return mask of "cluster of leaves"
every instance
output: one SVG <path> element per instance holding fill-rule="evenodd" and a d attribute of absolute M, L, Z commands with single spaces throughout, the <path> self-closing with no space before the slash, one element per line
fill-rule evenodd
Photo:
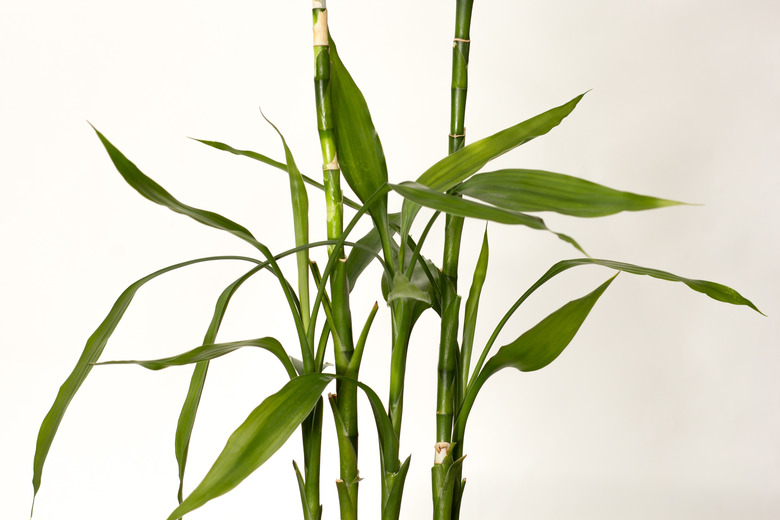
<path fill-rule="evenodd" d="M 319 413 L 322 391 L 336 379 L 357 386 L 369 400 L 379 435 L 382 470 L 382 518 L 399 518 L 404 479 L 410 463 L 398 458 L 405 354 L 413 324 L 429 308 L 457 326 L 444 332 L 452 336 L 457 359 L 443 360 L 455 393 L 450 412 L 454 443 L 462 440 L 469 414 L 480 389 L 493 374 L 507 367 L 529 372 L 547 366 L 567 347 L 598 300 L 614 280 L 614 275 L 589 293 L 567 303 L 491 355 L 497 337 L 512 315 L 531 294 L 562 272 L 582 265 L 597 265 L 610 270 L 681 283 L 716 300 L 759 310 L 735 290 L 717 283 L 685 278 L 660 270 L 586 256 L 556 263 L 513 304 L 496 326 L 471 370 L 479 302 L 488 267 L 489 245 L 486 231 L 465 305 L 458 343 L 460 296 L 448 302 L 443 299 L 445 279 L 440 268 L 421 254 L 429 232 L 440 213 L 550 232 L 585 253 L 573 238 L 550 230 L 536 212 L 552 212 L 586 218 L 672 206 L 677 202 L 616 190 L 575 177 L 546 171 L 522 169 L 482 171 L 491 160 L 552 130 L 572 112 L 584 95 L 466 146 L 432 165 L 413 181 L 389 183 L 384 154 L 363 95 L 331 43 L 331 92 L 338 154 L 344 178 L 360 202 L 345 198 L 344 203 L 358 210 L 338 240 L 308 241 L 308 227 L 296 226 L 295 247 L 275 255 L 245 227 L 218 214 L 184 204 L 146 175 L 99 132 L 95 131 L 117 170 L 131 187 L 147 199 L 212 228 L 223 230 L 254 246 L 261 258 L 230 256 L 201 258 L 169 266 L 142 278 L 127 288 L 92 336 L 41 425 L 34 463 L 34 491 L 39 490 L 44 462 L 66 409 L 95 364 L 134 363 L 152 370 L 191 364 L 196 366 L 177 429 L 176 454 L 179 465 L 179 505 L 168 518 L 174 520 L 234 488 L 261 465 L 300 427 Z M 226 288 L 220 296 L 201 346 L 176 356 L 156 360 L 99 362 L 103 350 L 137 291 L 158 276 L 196 263 L 226 260 L 248 262 L 252 268 Z M 290 285 L 277 261 L 292 254 L 306 261 L 308 249 L 330 245 L 333 251 L 349 250 L 344 273 L 349 291 L 370 262 L 379 262 L 383 268 L 382 291 L 392 313 L 394 358 L 390 376 L 400 382 L 387 407 L 370 387 L 357 380 L 358 368 L 376 308 L 371 313 L 356 344 L 350 362 L 355 365 L 348 375 L 328 373 L 324 357 L 329 334 L 336 338 L 343 333 L 337 326 L 327 283 L 337 273 L 338 256 L 332 253 L 321 274 L 316 266 L 298 265 L 317 286 L 310 313 L 307 293 Z M 182 486 L 190 437 L 209 361 L 244 347 L 264 348 L 279 360 L 291 380 L 276 393 L 263 400 L 237 428 L 200 484 L 184 499 Z M 300 362 L 276 339 L 268 337 L 218 344 L 217 335 L 231 298 L 246 280 L 263 270 L 278 280 L 296 325 L 301 351 Z M 323 190 L 323 185 L 300 173 L 283 137 L 285 162 L 213 141 L 200 141 L 208 146 L 265 163 L 289 175 L 296 222 L 308 222 L 304 183 Z M 444 458 L 434 475 L 435 489 L 458 487 L 462 458 L 452 454 Z M 305 516 L 321 516 L 317 495 L 310 496 L 304 476 L 297 470 Z M 435 210 L 418 239 L 411 238 L 412 226 L 422 206 Z M 368 213 L 374 228 L 358 241 L 347 240 L 356 223 Z M 400 214 L 388 214 L 387 198 L 392 191 L 404 199 Z M 321 309 L 326 318 L 319 340 L 315 341 L 315 323 Z M 452 500 L 444 495 L 433 500 Z M 339 445 L 342 455 L 350 451 Z"/>

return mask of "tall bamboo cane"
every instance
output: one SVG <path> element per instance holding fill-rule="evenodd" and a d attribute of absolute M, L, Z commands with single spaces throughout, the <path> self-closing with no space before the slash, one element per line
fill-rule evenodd
<path fill-rule="evenodd" d="M 326 1 L 314 0 L 312 9 L 313 21 L 313 41 L 315 70 L 314 79 L 317 122 L 323 161 L 323 175 L 325 189 L 328 239 L 339 240 L 343 230 L 343 205 L 330 96 L 330 59 Z M 337 395 L 330 399 L 337 425 L 340 451 L 340 476 L 337 485 L 342 520 L 357 518 L 358 479 L 357 460 L 358 447 L 357 440 L 357 387 L 353 384 L 337 381 Z M 330 279 L 331 299 L 335 329 L 331 331 L 334 343 L 334 354 L 337 374 L 348 375 L 350 362 L 354 352 L 346 266 L 343 249 L 334 250 L 330 248 L 329 253 L 337 257 L 339 261 Z"/>
<path fill-rule="evenodd" d="M 463 226 L 463 218 L 448 215 L 446 220 L 444 250 L 442 266 L 442 313 L 438 370 L 437 401 L 437 439 L 432 477 L 432 486 L 435 520 L 455 520 L 459 517 L 460 501 L 465 481 L 461 482 L 462 440 L 453 438 L 453 412 L 459 408 L 459 384 L 458 365 L 459 350 L 457 339 L 460 298 L 457 293 L 457 282 L 460 246 Z M 465 142 L 465 112 L 468 82 L 468 66 L 470 46 L 470 28 L 473 0 L 457 0 L 455 30 L 452 55 L 451 107 L 449 145 L 449 154 L 455 153 L 463 147 Z"/>

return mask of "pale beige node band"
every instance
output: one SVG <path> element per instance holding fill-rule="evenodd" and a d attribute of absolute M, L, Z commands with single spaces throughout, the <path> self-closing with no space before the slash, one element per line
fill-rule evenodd
<path fill-rule="evenodd" d="M 313 46 L 329 46 L 327 16 L 327 11 L 323 10 L 318 14 L 316 23 L 313 26 Z M 315 0 L 315 4 L 319 3 Z M 320 3 L 324 5 L 324 1 Z"/>

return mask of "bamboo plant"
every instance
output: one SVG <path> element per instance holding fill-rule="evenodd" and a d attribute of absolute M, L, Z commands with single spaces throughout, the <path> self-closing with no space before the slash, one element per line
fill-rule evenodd
<path fill-rule="evenodd" d="M 339 54 L 328 26 L 328 10 L 324 0 L 314 0 L 312 8 L 315 116 L 322 159 L 322 182 L 301 173 L 282 133 L 276 128 L 284 155 L 283 161 L 216 141 L 200 140 L 206 146 L 257 161 L 287 173 L 293 224 L 289 250 L 274 253 L 247 228 L 216 213 L 186 205 L 146 175 L 96 128 L 95 132 L 118 172 L 142 197 L 203 224 L 232 234 L 257 249 L 257 257 L 229 255 L 194 259 L 168 266 L 139 279 L 124 291 L 89 340 L 40 427 L 34 460 L 33 489 L 37 495 L 46 458 L 67 407 L 95 365 L 136 364 L 151 370 L 193 364 L 191 380 L 176 427 L 175 456 L 178 463 L 178 505 L 167 517 L 175 520 L 233 489 L 270 458 L 300 426 L 303 451 L 303 463 L 293 462 L 304 520 L 338 517 L 345 520 L 358 519 L 359 466 L 358 395 L 367 397 L 379 440 L 380 476 L 370 479 L 381 487 L 381 502 L 371 517 L 393 520 L 400 518 L 404 484 L 412 458 L 400 452 L 407 355 L 418 318 L 429 309 L 439 315 L 440 328 L 435 407 L 436 425 L 431 483 L 434 520 L 458 520 L 464 493 L 465 432 L 469 416 L 480 390 L 492 375 L 508 367 L 530 372 L 548 366 L 567 347 L 598 300 L 620 272 L 680 283 L 717 301 L 759 309 L 735 290 L 714 282 L 686 278 L 661 270 L 588 256 L 573 237 L 550 230 L 537 213 L 549 211 L 581 219 L 672 206 L 678 202 L 616 190 L 568 175 L 532 169 L 484 170 L 491 160 L 555 128 L 574 110 L 584 95 L 466 145 L 465 124 L 472 0 L 457 0 L 452 48 L 451 109 L 447 154 L 411 181 L 390 183 L 383 149 L 364 97 Z M 157 277 L 200 262 L 245 262 L 249 269 L 220 293 L 201 345 L 176 356 L 152 360 L 101 361 L 102 351 L 137 292 Z M 226 441 L 226 446 L 197 486 L 186 493 L 184 482 L 189 446 L 210 362 L 245 347 L 261 348 L 276 356 L 290 379 L 278 392 L 262 400 Z M 475 344 L 479 303 L 488 272 L 490 241 L 487 227 L 481 244 L 462 244 L 463 225 L 466 218 L 549 232 L 584 255 L 553 264 L 497 321 L 485 345 Z M 228 342 L 218 342 L 220 326 L 233 296 L 249 278 L 263 274 L 277 281 L 293 323 L 298 344 L 295 348 L 268 336 Z M 615 273 L 587 294 L 572 299 L 512 341 L 493 351 L 500 332 L 527 298 L 560 273 L 584 265 L 597 265 Z M 368 338 L 379 305 L 352 302 L 349 295 L 362 273 L 373 262 L 382 268 L 378 288 L 389 309 L 391 338 Z M 359 374 L 364 350 L 390 344 L 391 356 L 387 372 L 389 393 L 385 402 Z M 338 451 L 339 467 L 335 488 L 339 512 L 322 512 L 322 449 Z M 325 194 L 327 235 L 318 241 L 310 239 L 308 199 L 319 190 Z M 443 254 L 440 266 L 425 256 L 428 236 L 444 213 Z M 459 256 L 465 246 L 479 252 L 468 288 L 459 288 Z M 323 446 L 324 392 L 332 383 L 337 391 L 327 395 L 337 439 L 336 446 Z M 290 255 L 295 257 L 297 283 L 292 284 L 279 262 Z M 414 222 L 423 207 L 432 210 L 418 237 L 412 235 Z M 392 193 L 403 200 L 401 213 L 388 213 L 388 196 Z M 372 227 L 363 237 L 352 237 L 353 228 L 366 218 Z M 321 267 L 311 260 L 313 251 L 327 251 L 327 262 Z M 342 177 L 355 197 L 343 195 Z M 344 205 L 356 212 L 347 220 Z"/>

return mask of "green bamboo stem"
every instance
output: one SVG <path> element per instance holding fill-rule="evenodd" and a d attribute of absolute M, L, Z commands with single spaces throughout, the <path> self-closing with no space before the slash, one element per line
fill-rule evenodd
<path fill-rule="evenodd" d="M 464 368 L 456 361 L 460 356 L 457 339 L 460 298 L 457 294 L 457 284 L 459 257 L 463 225 L 463 218 L 448 215 L 445 226 L 444 252 L 442 264 L 442 315 L 440 335 L 439 365 L 437 385 L 437 440 L 432 483 L 435 520 L 458 519 L 462 489 L 460 475 L 461 465 L 451 469 L 456 472 L 454 478 L 441 478 L 443 457 L 452 449 L 447 460 L 459 459 L 462 452 L 462 436 L 453 431 L 454 423 L 454 412 L 460 405 L 460 395 L 462 391 L 458 387 L 458 383 L 463 380 L 463 374 L 455 374 L 456 370 Z M 470 46 L 470 28 L 473 0 L 456 0 L 456 18 L 452 57 L 451 104 L 449 144 L 449 154 L 455 153 L 465 145 L 465 112 L 468 83 L 468 65 Z"/>
<path fill-rule="evenodd" d="M 404 384 L 405 378 L 406 361 L 412 325 L 412 318 L 413 302 L 401 299 L 396 301 L 391 307 L 392 331 L 392 342 L 388 412 L 396 436 L 400 439 L 400 435 L 403 410 Z"/>
<path fill-rule="evenodd" d="M 328 240 L 339 240 L 343 232 L 343 197 L 340 185 L 340 173 L 337 156 L 330 92 L 330 57 L 326 0 L 314 0 L 312 8 L 313 32 L 315 102 L 317 117 L 317 123 L 323 162 L 323 179 L 326 201 L 326 223 Z M 357 517 L 358 482 L 357 475 L 358 430 L 357 415 L 357 387 L 353 384 L 340 380 L 336 383 L 337 393 L 333 400 L 334 414 L 343 425 L 344 433 L 349 440 L 353 452 L 348 457 L 345 451 L 340 450 L 341 467 L 340 472 L 339 497 L 342 519 Z M 336 374 L 347 375 L 354 348 L 353 343 L 348 284 L 346 273 L 346 264 L 343 248 L 334 246 L 328 253 L 338 259 L 330 279 L 331 300 L 333 317 L 332 335 L 334 343 Z"/>

